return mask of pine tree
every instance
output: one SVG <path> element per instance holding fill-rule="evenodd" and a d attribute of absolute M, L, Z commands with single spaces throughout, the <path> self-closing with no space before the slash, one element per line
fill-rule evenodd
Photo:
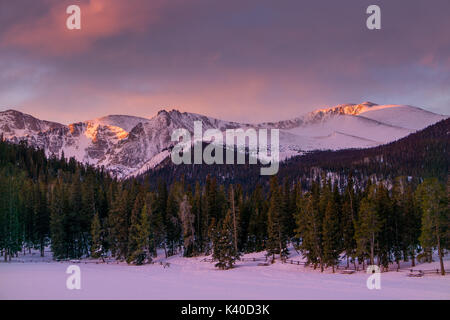
<path fill-rule="evenodd" d="M 370 264 L 373 265 L 375 264 L 374 258 L 375 254 L 375 243 L 377 235 L 380 230 L 380 224 L 378 214 L 375 206 L 374 199 L 375 187 L 371 186 L 367 196 L 361 200 L 359 211 L 359 216 L 357 226 L 355 232 L 355 236 L 357 244 L 357 250 L 358 256 L 364 257 L 368 256 L 370 259 Z"/>
<path fill-rule="evenodd" d="M 414 268 L 415 264 L 415 258 L 419 245 L 419 239 L 421 224 L 421 215 L 419 207 L 418 209 L 417 201 L 414 196 L 414 191 L 411 185 L 408 185 L 404 194 L 400 205 L 402 214 L 402 221 L 404 225 L 402 236 L 402 243 L 403 243 L 405 252 L 404 255 L 405 261 L 409 256 L 411 259 L 411 264 Z"/>
<path fill-rule="evenodd" d="M 150 246 L 150 225 L 147 206 L 144 202 L 143 206 L 138 215 L 132 215 L 132 219 L 130 228 L 129 243 L 129 255 L 127 259 L 127 263 L 133 263 L 137 265 L 141 265 L 147 263 L 151 261 Z"/>
<path fill-rule="evenodd" d="M 2 224 L 2 230 L 0 234 L 2 237 L 1 244 L 4 251 L 4 258 L 5 262 L 9 257 L 9 260 L 21 250 L 21 228 L 19 216 L 19 209 L 18 182 L 16 177 L 8 177 L 2 182 L 0 179 L 0 191 L 2 191 L 2 195 L 0 197 L 0 221 Z"/>
<path fill-rule="evenodd" d="M 7 261 L 8 257 L 8 240 L 7 242 L 8 234 L 8 210 L 7 199 L 8 195 L 6 182 L 4 176 L 0 171 L 0 248 L 3 255 L 4 253 L 4 260 Z"/>
<path fill-rule="evenodd" d="M 446 194 L 444 186 L 439 183 L 437 179 L 426 179 L 418 188 L 416 192 L 418 201 L 422 212 L 422 228 L 420 238 L 420 242 L 423 248 L 429 251 L 433 248 L 436 248 L 438 252 L 440 263 L 441 274 L 445 276 L 445 270 L 443 261 L 444 251 L 448 246 L 448 231 L 450 227 L 450 220 L 448 204 L 448 197 Z"/>
<path fill-rule="evenodd" d="M 213 259 L 218 261 L 214 266 L 218 268 L 224 270 L 232 268 L 236 261 L 239 259 L 240 255 L 236 248 L 234 233 L 234 221 L 232 210 L 230 209 L 222 222 L 221 228 L 217 232 L 214 228 L 212 232 L 217 234 L 213 238 Z"/>
<path fill-rule="evenodd" d="M 69 244 L 69 257 L 74 258 L 79 258 L 85 254 L 89 254 L 89 245 L 88 240 L 89 228 L 90 224 L 86 224 L 84 214 L 82 192 L 81 175 L 81 171 L 74 169 L 76 172 L 69 190 L 69 197 L 70 209 L 67 215 L 67 223 Z M 75 164 L 73 168 L 76 168 Z"/>
<path fill-rule="evenodd" d="M 149 208 L 149 212 L 150 216 L 149 218 L 150 230 L 150 252 L 153 257 L 157 257 L 157 248 L 162 245 L 165 241 L 166 235 L 166 228 L 164 223 L 164 219 L 161 210 L 157 210 L 157 195 L 153 194 L 148 194 L 146 200 L 147 208 Z"/>
<path fill-rule="evenodd" d="M 135 257 L 135 252 L 140 251 L 138 247 L 138 241 L 139 239 L 138 230 L 140 222 L 140 216 L 144 203 L 143 194 L 139 194 L 136 198 L 131 213 L 129 230 L 128 231 L 128 235 L 127 240 L 128 238 L 127 261 L 128 263 L 133 262 Z"/>
<path fill-rule="evenodd" d="M 35 236 L 41 256 L 42 258 L 44 255 L 44 247 L 48 244 L 49 230 L 49 215 L 47 199 L 47 195 L 46 186 L 43 181 L 39 181 L 39 182 L 35 184 L 34 191 L 34 224 Z"/>
<path fill-rule="evenodd" d="M 330 199 L 326 208 L 325 213 L 322 232 L 323 234 L 323 261 L 327 266 L 331 266 L 334 274 L 335 266 L 339 263 L 339 259 L 341 244 L 341 239 L 340 234 L 338 214 L 335 203 L 334 199 Z"/>
<path fill-rule="evenodd" d="M 91 221 L 93 220 L 95 214 L 98 213 L 99 206 L 97 204 L 98 196 L 96 195 L 94 175 L 90 174 L 86 174 L 88 175 L 83 179 L 81 187 L 82 205 L 80 215 L 81 221 L 80 221 L 84 239 L 85 242 L 88 237 L 87 234 L 90 234 Z"/>
<path fill-rule="evenodd" d="M 407 182 L 403 177 L 399 177 L 394 180 L 394 185 L 392 189 L 392 195 L 391 199 L 392 203 L 392 215 L 390 223 L 392 223 L 393 239 L 394 240 L 393 247 L 393 254 L 399 269 L 400 267 L 400 261 L 403 257 L 404 261 L 408 261 L 410 253 L 408 252 L 411 247 L 407 237 L 408 230 L 407 229 L 410 225 L 407 220 L 409 219 L 413 219 L 413 217 L 409 217 L 408 207 L 409 207 L 405 200 L 407 192 Z M 413 255 L 415 255 L 415 250 L 413 249 Z"/>
<path fill-rule="evenodd" d="M 283 219 L 281 201 L 281 190 L 275 177 L 271 181 L 271 189 L 270 204 L 268 212 L 268 239 L 266 244 L 267 256 L 272 256 L 272 264 L 275 259 L 275 255 L 278 254 L 283 262 L 286 260 L 289 254 L 287 247 L 287 235 L 283 223 Z"/>
<path fill-rule="evenodd" d="M 248 232 L 247 243 L 247 249 L 249 252 L 262 251 L 265 247 L 265 241 L 267 237 L 267 217 L 266 202 L 263 197 L 261 185 L 257 185 L 251 196 L 249 208 L 250 212 Z"/>
<path fill-rule="evenodd" d="M 199 182 L 197 181 L 195 185 L 194 195 L 192 202 L 192 212 L 195 218 L 194 224 L 195 230 L 195 250 L 200 253 L 204 251 L 205 243 L 204 245 L 205 228 L 206 230 L 204 221 L 205 219 L 202 208 L 202 190 Z"/>
<path fill-rule="evenodd" d="M 69 245 L 67 237 L 66 219 L 67 208 L 68 204 L 67 203 L 66 195 L 64 191 L 64 188 L 59 179 L 54 187 L 52 192 L 50 220 L 51 245 L 51 249 L 53 253 L 53 257 L 57 259 L 63 259 L 69 257 Z"/>
<path fill-rule="evenodd" d="M 343 238 L 343 250 L 344 250 L 347 262 L 347 269 L 349 266 L 349 261 L 350 257 L 354 261 L 356 257 L 355 225 L 356 223 L 356 201 L 354 191 L 353 177 L 350 175 L 347 180 L 347 185 L 343 195 L 342 214 L 341 226 Z"/>
<path fill-rule="evenodd" d="M 319 263 L 322 271 L 324 266 L 323 261 L 323 254 L 321 234 L 322 222 L 317 208 L 314 203 L 314 198 L 311 193 L 307 193 L 301 200 L 298 205 L 298 212 L 296 216 L 296 220 L 297 230 L 296 228 L 297 235 L 301 240 L 300 248 L 304 257 L 307 259 L 307 264 L 313 264 L 315 269 Z"/>
<path fill-rule="evenodd" d="M 103 244 L 103 238 L 101 225 L 100 221 L 99 214 L 95 214 L 92 220 L 91 227 L 91 243 L 92 241 L 90 253 L 91 251 L 91 257 L 95 258 L 99 258 L 103 256 L 104 251 Z"/>
<path fill-rule="evenodd" d="M 209 254 L 211 250 L 210 244 L 212 240 L 211 235 L 214 235 L 215 229 L 217 232 L 216 225 L 217 222 L 223 219 L 223 213 L 227 205 L 226 196 L 223 188 L 218 189 L 216 179 L 209 176 L 207 176 L 202 199 L 202 211 L 204 214 L 204 230 L 206 231 L 203 238 L 204 239 L 205 249 L 204 247 L 205 254 Z"/>
<path fill-rule="evenodd" d="M 167 211 L 168 193 L 166 182 L 162 179 L 158 179 L 157 186 L 157 190 L 154 201 L 154 206 L 152 214 L 152 229 L 155 233 L 153 236 L 157 243 L 162 245 L 164 248 L 166 258 L 168 257 L 167 246 L 168 230 L 166 222 Z M 156 252 L 153 253 L 156 254 Z"/>
<path fill-rule="evenodd" d="M 188 196 L 184 195 L 179 207 L 179 214 L 182 225 L 183 233 L 184 257 L 190 257 L 194 255 L 195 249 L 195 230 L 194 226 L 195 218 L 194 214 L 192 212 L 192 208 L 188 200 Z"/>
<path fill-rule="evenodd" d="M 142 259 L 144 259 L 140 261 L 148 262 L 146 263 L 151 262 L 150 246 L 151 246 L 149 237 L 150 235 L 150 224 L 147 204 L 145 203 L 143 208 L 142 209 L 140 220 L 140 224 L 138 230 L 140 236 L 139 243 L 139 248 L 141 248 L 142 252 Z"/>
<path fill-rule="evenodd" d="M 112 255 L 120 259 L 125 259 L 128 255 L 128 233 L 129 223 L 128 214 L 129 210 L 128 205 L 128 190 L 123 190 L 116 197 L 108 218 L 109 233 Z"/>
<path fill-rule="evenodd" d="M 296 203 L 295 199 L 296 195 L 296 191 L 292 189 L 287 179 L 285 179 L 282 190 L 282 223 L 288 239 L 292 238 L 294 235 L 295 224 L 295 220 L 294 216 L 296 209 Z"/>
<path fill-rule="evenodd" d="M 238 227 L 240 222 L 239 215 L 239 209 L 236 205 L 234 189 L 233 185 L 230 185 L 229 200 L 230 198 L 230 208 L 232 217 L 233 229 L 233 237 L 234 251 L 236 252 L 240 251 L 238 249 Z"/>
<path fill-rule="evenodd" d="M 180 244 L 182 233 L 181 222 L 179 218 L 179 206 L 181 201 L 182 187 L 180 184 L 176 183 L 171 186 L 167 200 L 167 209 L 165 218 L 166 232 L 166 241 L 168 248 L 167 256 L 171 256 L 177 253 L 178 248 Z"/>
<path fill-rule="evenodd" d="M 396 248 L 396 236 L 397 232 L 396 227 L 399 227 L 398 215 L 393 210 L 393 205 L 390 197 L 389 192 L 381 181 L 376 187 L 375 193 L 373 199 L 376 213 L 377 213 L 378 224 L 377 247 L 378 264 L 382 266 L 386 270 L 388 269 L 389 265 L 393 260 L 392 258 L 393 254 L 399 255 L 399 248 Z"/>
<path fill-rule="evenodd" d="M 23 189 L 23 212 L 24 220 L 23 218 L 24 238 L 24 245 L 28 250 L 29 253 L 31 253 L 31 249 L 35 246 L 36 241 L 34 231 L 34 221 L 33 198 L 33 186 L 32 182 L 28 180 L 24 182 Z"/>

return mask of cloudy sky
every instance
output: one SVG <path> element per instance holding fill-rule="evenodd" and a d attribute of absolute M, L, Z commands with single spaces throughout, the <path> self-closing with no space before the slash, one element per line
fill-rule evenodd
<path fill-rule="evenodd" d="M 46 119 L 66 123 L 90 119 L 109 114 L 153 115 L 162 108 L 200 113 L 230 120 L 255 122 L 290 118 L 321 107 L 350 102 L 372 101 L 381 104 L 411 104 L 437 113 L 450 114 L 450 0 L 444 0 L 341 0 L 97 0 L 0 0 L 0 110 L 15 109 Z M 382 30 L 372 32 L 366 28 L 366 9 L 371 3 L 381 6 Z M 77 3 L 82 9 L 82 29 L 71 31 L 66 29 L 66 7 Z"/>

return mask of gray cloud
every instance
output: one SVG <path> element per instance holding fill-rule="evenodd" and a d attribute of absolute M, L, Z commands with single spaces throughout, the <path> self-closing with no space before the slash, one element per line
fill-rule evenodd
<path fill-rule="evenodd" d="M 115 10 L 102 9 L 106 16 L 92 24 L 98 29 L 105 27 L 105 31 L 86 29 L 86 36 L 72 38 L 56 31 L 48 32 L 45 26 L 54 27 L 51 17 L 56 8 L 75 1 L 18 1 L 2 2 L 0 9 L 0 59 L 11 76 L 0 76 L 0 105 L 21 106 L 27 112 L 65 122 L 89 118 L 109 113 L 130 113 L 147 116 L 166 106 L 174 106 L 186 111 L 199 112 L 235 120 L 256 121 L 291 117 L 324 105 L 371 100 L 380 103 L 401 103 L 417 105 L 439 113 L 449 113 L 450 58 L 450 4 L 448 0 L 371 1 L 365 0 L 329 1 L 268 0 L 228 1 L 195 0 L 189 1 L 155 1 L 129 0 L 126 8 L 116 0 L 104 3 L 119 7 Z M 365 10 L 369 4 L 379 4 L 382 10 L 382 31 L 370 31 L 365 28 Z M 33 37 L 46 36 L 59 43 L 43 46 Z M 130 16 L 116 26 L 116 15 L 119 9 Z M 27 35 L 25 26 L 40 26 Z M 93 1 L 78 1 L 83 9 Z M 80 50 L 62 50 L 79 44 Z M 16 36 L 23 41 L 10 40 Z M 96 14 L 87 16 L 94 20 Z M 76 108 L 76 114 L 69 112 Z"/>

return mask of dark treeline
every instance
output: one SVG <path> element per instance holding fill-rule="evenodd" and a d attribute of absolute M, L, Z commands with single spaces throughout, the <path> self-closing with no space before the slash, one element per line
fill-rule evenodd
<path fill-rule="evenodd" d="M 43 256 L 45 247 L 52 241 L 52 248 L 56 257 L 61 256 L 74 257 L 89 253 L 90 227 L 94 212 L 106 217 L 109 210 L 108 192 L 115 186 L 115 182 L 105 172 L 78 163 L 73 159 L 66 159 L 63 154 L 60 159 L 54 157 L 47 159 L 43 151 L 27 147 L 26 143 L 12 144 L 0 140 L 0 249 L 5 260 L 21 250 L 39 249 Z"/>
<path fill-rule="evenodd" d="M 285 259 L 289 256 L 288 245 L 293 244 L 307 259 L 308 264 L 316 268 L 334 268 L 342 259 L 347 264 L 378 264 L 383 267 L 405 260 L 414 264 L 417 258 L 430 262 L 433 249 L 438 251 L 443 272 L 442 256 L 449 247 L 449 226 L 448 187 L 434 177 L 424 180 L 399 177 L 386 181 L 368 181 L 363 185 L 356 185 L 351 174 L 345 180 L 335 181 L 324 175 L 315 179 L 309 188 L 304 188 L 300 180 L 292 182 L 286 179 L 271 178 L 268 190 L 257 184 L 251 189 L 245 188 L 240 184 L 221 184 L 211 175 L 191 186 L 181 178 L 169 184 L 161 178 L 154 188 L 135 179 L 123 181 L 114 180 L 104 172 L 63 157 L 47 159 L 42 151 L 32 149 L 23 144 L 15 145 L 0 141 L 0 249 L 5 260 L 23 251 L 39 248 L 42 253 L 49 244 L 55 259 L 62 259 L 86 257 L 101 258 L 109 256 L 135 264 L 150 263 L 158 250 L 163 248 L 166 256 L 181 254 L 187 257 L 211 253 L 218 268 L 227 269 L 232 267 L 241 254 L 265 250 L 270 260 Z"/>

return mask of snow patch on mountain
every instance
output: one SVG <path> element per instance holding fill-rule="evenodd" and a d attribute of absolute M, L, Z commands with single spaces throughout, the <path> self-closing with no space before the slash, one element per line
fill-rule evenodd
<path fill-rule="evenodd" d="M 438 122 L 447 118 L 447 116 L 436 114 L 416 107 L 405 105 L 387 105 L 383 106 L 375 106 L 365 110 L 359 114 L 360 116 L 394 126 L 401 127 L 410 130 L 414 130 L 414 131 L 422 129 L 430 124 Z"/>

